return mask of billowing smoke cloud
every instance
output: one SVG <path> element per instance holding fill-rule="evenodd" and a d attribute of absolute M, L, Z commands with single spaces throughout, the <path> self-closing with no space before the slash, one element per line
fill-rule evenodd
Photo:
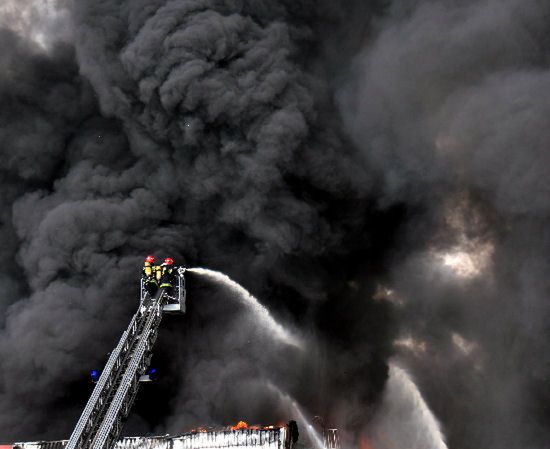
<path fill-rule="evenodd" d="M 0 394 L 0 439 L 66 438 L 91 390 L 86 372 L 101 365 L 135 308 L 140 263 L 144 254 L 171 255 L 184 264 L 207 266 L 227 273 L 264 301 L 274 316 L 308 341 L 306 354 L 275 341 L 227 291 L 189 274 L 189 312 L 184 319 L 165 318 L 155 359 L 164 374 L 156 385 L 144 387 L 126 430 L 132 434 L 180 432 L 197 425 L 224 424 L 240 418 L 265 422 L 287 418 L 288 410 L 265 384 L 272 384 L 328 423 L 344 428 L 349 438 L 392 426 L 396 434 L 389 444 L 399 448 L 410 429 L 391 425 L 391 410 L 410 407 L 391 383 L 378 415 L 375 411 L 388 375 L 387 359 L 393 352 L 412 373 L 423 396 L 441 422 L 450 448 L 544 446 L 548 438 L 548 305 L 548 178 L 548 137 L 543 121 L 549 106 L 544 94 L 550 78 L 546 66 L 548 9 L 540 2 L 499 1 L 447 3 L 435 1 L 345 2 L 213 0 L 73 1 L 63 44 L 38 43 L 32 29 L 54 29 L 22 15 L 1 32 L 0 113 L 0 150 L 3 154 L 1 251 L 7 263 L 1 273 Z"/>
<path fill-rule="evenodd" d="M 417 206 L 419 214 L 410 220 L 394 257 L 392 275 L 381 285 L 380 297 L 397 305 L 401 336 L 395 343 L 446 429 L 450 447 L 546 447 L 548 439 L 548 325 L 548 254 L 549 181 L 545 173 L 550 161 L 550 138 L 543 121 L 549 112 L 548 90 L 550 75 L 547 65 L 548 7 L 539 2 L 394 2 L 357 58 L 348 82 L 340 91 L 340 103 L 346 126 L 366 159 L 382 180 L 381 201 L 387 204 L 403 201 Z"/>
<path fill-rule="evenodd" d="M 267 422 L 288 419 L 273 392 L 265 388 L 267 380 L 314 411 L 352 427 L 361 426 L 383 388 L 387 370 L 384 360 L 389 349 L 387 306 L 368 299 L 371 282 L 360 281 L 384 214 L 364 220 L 373 204 L 366 196 L 371 181 L 355 151 L 340 134 L 326 80 L 309 67 L 316 58 L 307 54 L 318 40 L 317 17 L 311 17 L 311 5 L 233 1 L 77 2 L 72 7 L 76 54 L 66 44 L 43 50 L 4 30 L 11 43 L 5 47 L 6 69 L 2 83 L 5 112 L 2 129 L 9 135 L 2 148 L 8 161 L 5 198 L 6 259 L 16 261 L 6 269 L 4 290 L 9 291 L 4 308 L 5 325 L 0 338 L 1 363 L 0 400 L 2 439 L 64 438 L 69 434 L 91 389 L 86 372 L 101 365 L 135 309 L 141 260 L 144 254 L 171 255 L 183 264 L 208 266 L 229 273 L 266 302 L 273 314 L 310 342 L 306 353 L 280 343 L 225 291 L 209 286 L 198 276 L 189 274 L 189 312 L 185 319 L 166 320 L 155 355 L 164 375 L 155 390 L 145 388 L 127 427 L 128 433 L 177 433 L 201 424 L 226 424 L 240 418 Z"/>

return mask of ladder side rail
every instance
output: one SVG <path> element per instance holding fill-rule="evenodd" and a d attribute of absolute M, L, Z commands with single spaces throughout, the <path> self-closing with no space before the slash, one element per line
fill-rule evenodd
<path fill-rule="evenodd" d="M 83 434 L 93 426 L 96 416 L 104 404 L 102 398 L 114 381 L 112 372 L 118 370 L 124 366 L 122 362 L 125 354 L 127 354 L 128 348 L 127 344 L 129 337 L 134 335 L 136 331 L 138 318 L 138 314 L 135 313 L 127 329 L 123 334 L 116 347 L 112 352 L 101 375 L 73 432 L 66 446 L 66 449 L 78 449 L 80 440 Z"/>
<path fill-rule="evenodd" d="M 143 338 L 134 355 L 123 378 L 116 395 L 112 401 L 110 407 L 93 443 L 92 449 L 104 449 L 109 441 L 116 439 L 120 427 L 120 423 L 122 417 L 121 410 L 128 399 L 129 393 L 139 381 L 138 368 L 140 367 L 142 360 L 147 348 L 147 341 L 150 330 Z M 127 404 L 125 409 L 129 410 L 131 404 Z"/>
<path fill-rule="evenodd" d="M 143 304 L 146 294 L 146 290 L 145 288 L 143 276 L 140 280 L 140 304 Z"/>
<path fill-rule="evenodd" d="M 123 348 L 125 342 L 128 335 L 127 331 L 125 331 L 117 346 L 111 355 L 99 379 L 75 428 L 65 449 L 76 449 L 78 441 L 86 426 L 90 421 L 93 414 L 98 405 L 98 401 L 102 395 L 110 379 L 112 369 L 116 364 L 116 362 Z"/>
<path fill-rule="evenodd" d="M 80 441 L 80 448 L 84 449 L 88 449 L 94 438 L 104 419 L 109 407 L 119 388 L 128 364 L 135 350 L 135 348 L 139 343 L 144 328 L 148 327 L 149 315 L 138 311 L 134 316 L 133 323 L 131 323 L 128 328 L 131 334 L 127 339 L 125 346 L 125 351 L 124 356 L 117 359 L 117 371 L 111 376 L 108 389 L 104 395 L 97 413 L 97 419 L 88 426 L 89 430 L 88 435 Z M 95 423 L 95 426 L 90 425 Z"/>
<path fill-rule="evenodd" d="M 162 317 L 161 313 L 154 313 L 147 334 L 144 338 L 145 346 L 145 352 L 140 356 L 135 356 L 139 358 L 138 365 L 135 378 L 133 378 L 125 398 L 123 400 L 121 409 L 119 413 L 122 419 L 126 418 L 128 416 L 138 391 L 140 385 L 139 381 L 141 374 L 145 373 L 150 364 L 152 357 L 152 350 L 158 334 L 158 330 Z"/>
<path fill-rule="evenodd" d="M 139 343 L 134 352 L 132 358 L 127 367 L 116 394 L 111 403 L 103 421 L 100 426 L 91 447 L 94 449 L 106 449 L 108 444 L 112 443 L 116 439 L 121 428 L 121 421 L 123 417 L 121 412 L 123 405 L 130 401 L 124 408 L 128 413 L 135 397 L 139 383 L 139 368 L 146 369 L 145 363 L 146 355 L 151 351 L 158 329 L 162 316 L 162 307 L 164 296 L 163 291 L 156 303 L 150 308 L 147 323 L 143 330 Z M 133 393 L 129 397 L 129 392 Z M 131 388 L 135 385 L 135 389 Z"/>

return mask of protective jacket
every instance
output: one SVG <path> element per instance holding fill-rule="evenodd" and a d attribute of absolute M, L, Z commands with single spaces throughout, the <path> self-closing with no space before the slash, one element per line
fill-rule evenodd
<path fill-rule="evenodd" d="M 160 268 L 161 268 L 161 275 L 160 288 L 170 288 L 174 286 L 175 277 L 176 269 L 173 265 L 167 265 L 163 264 Z"/>

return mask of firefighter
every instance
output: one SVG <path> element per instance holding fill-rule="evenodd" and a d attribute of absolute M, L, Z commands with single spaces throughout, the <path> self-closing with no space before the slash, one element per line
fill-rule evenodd
<path fill-rule="evenodd" d="M 160 268 L 160 288 L 165 288 L 172 289 L 174 285 L 175 278 L 175 274 L 174 259 L 167 257 L 164 261 Z"/>
<path fill-rule="evenodd" d="M 148 255 L 145 260 L 143 270 L 143 276 L 144 286 L 147 291 L 152 298 L 158 289 L 158 282 L 156 276 L 156 269 L 157 267 L 153 265 L 155 261 L 155 257 L 151 255 Z"/>

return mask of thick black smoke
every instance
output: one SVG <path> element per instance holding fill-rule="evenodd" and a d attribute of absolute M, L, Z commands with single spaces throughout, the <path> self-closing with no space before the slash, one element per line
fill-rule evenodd
<path fill-rule="evenodd" d="M 2 30 L 0 85 L 2 255 L 7 262 L 1 273 L 0 396 L 0 439 L 67 438 L 90 391 L 86 372 L 101 365 L 136 307 L 137 280 L 143 255 L 150 252 L 227 272 L 261 298 L 278 318 L 309 339 L 307 356 L 278 344 L 225 292 L 190 274 L 189 313 L 182 319 L 165 320 L 154 360 L 165 374 L 157 384 L 144 388 L 126 431 L 133 433 L 177 433 L 196 425 L 223 424 L 242 418 L 263 422 L 287 418 L 289 412 L 266 382 L 272 382 L 329 423 L 354 432 L 365 426 L 374 413 L 387 376 L 386 362 L 394 350 L 415 375 L 421 390 L 443 424 L 451 448 L 543 446 L 548 439 L 548 273 L 548 135 L 543 122 L 550 106 L 547 96 L 548 8 L 538 1 L 443 2 L 439 1 L 347 2 L 211 0 L 75 1 L 71 8 L 73 39 L 46 50 L 8 29 Z"/>
<path fill-rule="evenodd" d="M 376 35 L 366 43 L 338 97 L 347 127 L 371 167 L 378 172 L 383 184 L 382 202 L 404 201 L 422 211 L 409 220 L 394 256 L 393 271 L 385 286 L 394 292 L 387 298 L 398 304 L 401 337 L 397 342 L 405 364 L 413 370 L 429 403 L 443 423 L 451 447 L 474 448 L 548 447 L 549 416 L 547 407 L 549 395 L 548 299 L 550 184 L 546 171 L 550 163 L 550 137 L 545 122 L 550 110 L 550 72 L 548 67 L 549 7 L 544 2 L 507 0 L 476 2 L 394 2 L 385 16 L 376 25 Z"/>
<path fill-rule="evenodd" d="M 178 433 L 197 425 L 226 424 L 241 418 L 263 422 L 288 419 L 289 413 L 269 381 L 315 412 L 354 429 L 363 424 L 382 389 L 386 375 L 385 361 L 389 348 L 387 306 L 368 299 L 373 282 L 360 279 L 382 245 L 374 240 L 391 226 L 383 214 L 372 214 L 373 202 L 366 196 L 371 182 L 355 150 L 341 134 L 327 83 L 315 63 L 322 16 L 312 15 L 313 4 L 226 1 L 94 2 L 78 1 L 72 6 L 77 54 L 66 44 L 47 52 L 6 31 L 2 129 L 8 134 L 1 145 L 6 159 L 5 239 L 8 264 L 5 273 L 5 326 L 0 339 L 1 363 L 0 392 L 2 440 L 21 440 L 68 437 L 90 390 L 86 372 L 101 365 L 135 309 L 141 260 L 144 254 L 171 255 L 186 265 L 202 265 L 228 272 L 270 305 L 272 312 L 310 340 L 307 356 L 278 343 L 225 292 L 205 289 L 204 280 L 190 274 L 189 313 L 184 320 L 167 320 L 155 355 L 165 375 L 157 387 L 145 389 L 126 430 L 133 433 Z"/>

